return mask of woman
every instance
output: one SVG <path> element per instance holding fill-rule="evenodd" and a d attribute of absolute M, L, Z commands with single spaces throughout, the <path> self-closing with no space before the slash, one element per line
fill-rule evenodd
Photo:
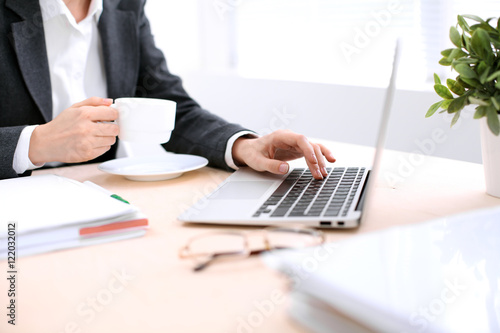
<path fill-rule="evenodd" d="M 287 131 L 279 131 L 260 137 L 238 125 L 229 123 L 201 108 L 184 90 L 180 78 L 169 73 L 163 54 L 155 46 L 149 23 L 144 13 L 144 0 L 0 0 L 0 63 L 2 74 L 0 80 L 0 179 L 15 177 L 50 162 L 74 163 L 106 161 L 116 156 L 116 137 L 119 131 L 117 124 L 103 123 L 117 119 L 117 111 L 110 107 L 114 98 L 131 96 L 169 99 L 177 102 L 176 124 L 170 140 L 164 147 L 173 152 L 199 155 L 207 158 L 212 166 L 231 169 L 246 165 L 258 170 L 282 174 L 288 172 L 289 167 L 286 161 L 304 156 L 315 178 L 320 179 L 326 175 L 325 160 L 336 161 L 330 151 L 322 145 L 311 143 L 302 135 Z"/>

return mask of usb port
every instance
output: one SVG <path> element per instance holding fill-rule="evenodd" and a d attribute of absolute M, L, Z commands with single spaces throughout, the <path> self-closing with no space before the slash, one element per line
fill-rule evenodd
<path fill-rule="evenodd" d="M 331 226 L 332 223 L 329 221 L 320 221 L 320 226 Z"/>

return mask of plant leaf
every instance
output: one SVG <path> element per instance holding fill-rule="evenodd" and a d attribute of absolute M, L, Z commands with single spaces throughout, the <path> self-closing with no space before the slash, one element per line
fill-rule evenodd
<path fill-rule="evenodd" d="M 448 100 L 444 100 L 442 106 L 441 104 L 441 108 L 443 109 L 443 111 L 447 110 L 449 106 L 453 100 L 454 99 L 446 99 Z"/>
<path fill-rule="evenodd" d="M 427 118 L 433 115 L 440 107 L 443 103 L 443 101 L 438 101 L 440 102 L 435 103 L 430 107 L 425 116 Z"/>
<path fill-rule="evenodd" d="M 451 49 L 446 49 L 441 52 L 441 55 L 445 57 L 449 57 L 449 56 L 454 49 L 455 51 L 455 48 L 449 48 Z"/>
<path fill-rule="evenodd" d="M 464 47 L 468 52 L 469 50 L 469 54 L 471 49 L 470 46 L 470 37 L 464 34 L 462 36 Z"/>
<path fill-rule="evenodd" d="M 500 110 L 500 105 L 498 101 L 497 101 L 495 97 L 491 97 L 490 99 L 492 103 L 492 104 L 495 108 L 497 112 L 498 111 Z"/>
<path fill-rule="evenodd" d="M 492 27 L 490 25 L 489 28 L 488 33 L 490 38 L 490 42 L 492 42 L 494 40 L 498 40 L 498 36 L 500 35 L 498 31 Z"/>
<path fill-rule="evenodd" d="M 488 82 L 489 82 L 493 80 L 498 79 L 500 76 L 500 71 L 498 71 L 494 73 L 489 76 L 488 77 L 486 80 Z"/>
<path fill-rule="evenodd" d="M 460 48 L 462 47 L 462 43 L 461 36 L 459 32 L 456 28 L 452 26 L 450 29 L 450 33 L 449 35 L 450 39 L 454 45 Z"/>
<path fill-rule="evenodd" d="M 441 97 L 445 99 L 453 99 L 453 95 L 452 95 L 447 87 L 441 84 L 436 84 L 435 83 L 434 88 L 437 94 Z"/>
<path fill-rule="evenodd" d="M 490 39 L 488 34 L 483 28 L 477 28 L 473 33 L 471 39 L 471 46 L 473 50 L 479 57 L 479 58 L 484 59 L 487 63 L 491 63 L 491 58 L 493 54 L 490 43 Z"/>
<path fill-rule="evenodd" d="M 482 29 L 488 32 L 496 32 L 496 30 L 488 24 L 485 22 L 486 23 L 481 23 L 470 26 L 471 32 L 472 35 L 476 30 L 481 29 Z"/>
<path fill-rule="evenodd" d="M 465 106 L 467 101 L 467 97 L 466 96 L 462 96 L 453 100 L 450 104 L 447 110 L 448 110 L 448 113 L 453 113 L 460 112 Z"/>
<path fill-rule="evenodd" d="M 439 77 L 435 72 L 434 75 L 434 80 L 435 84 L 441 84 L 441 81 Z"/>
<path fill-rule="evenodd" d="M 482 23 L 486 22 L 483 19 L 475 15 L 471 15 L 467 14 L 465 15 L 461 15 L 462 17 L 471 19 L 478 22 Z"/>
<path fill-rule="evenodd" d="M 454 66 L 454 69 L 459 73 L 462 78 L 469 79 L 474 79 L 478 78 L 477 73 L 472 70 L 468 65 L 461 63 L 459 63 Z"/>
<path fill-rule="evenodd" d="M 470 89 L 474 88 L 479 89 L 483 89 L 483 87 L 479 81 L 475 79 L 469 79 L 461 77 L 459 81 L 461 81 L 460 80 L 464 82 L 471 87 Z"/>
<path fill-rule="evenodd" d="M 495 96 L 491 97 L 492 100 L 496 100 L 494 102 L 495 105 L 500 105 L 500 96 Z"/>
<path fill-rule="evenodd" d="M 452 65 L 452 61 L 447 58 L 449 57 L 443 57 L 439 62 L 440 65 L 445 66 L 450 66 Z"/>
<path fill-rule="evenodd" d="M 465 90 L 463 86 L 461 85 L 456 81 L 451 79 L 447 79 L 446 83 L 447 83 L 448 88 L 454 93 L 457 95 L 461 96 L 462 95 L 465 93 Z"/>
<path fill-rule="evenodd" d="M 482 83 L 480 84 L 485 84 L 487 82 L 487 78 L 489 74 L 491 67 L 487 67 L 485 71 L 480 75 L 479 80 Z"/>
<path fill-rule="evenodd" d="M 478 59 L 472 58 L 468 58 L 462 57 L 464 58 L 461 58 L 453 60 L 453 63 L 454 65 L 459 64 L 467 64 L 465 65 L 472 64 L 476 64 L 478 61 Z"/>
<path fill-rule="evenodd" d="M 479 119 L 485 116 L 487 111 L 487 107 L 485 106 L 478 106 L 476 109 L 476 111 L 473 117 L 475 119 Z"/>
<path fill-rule="evenodd" d="M 457 82 L 458 82 L 466 89 L 473 89 L 473 86 L 472 86 L 468 84 L 464 81 L 462 79 L 459 75 L 457 78 Z"/>
<path fill-rule="evenodd" d="M 459 15 L 458 15 L 457 19 L 458 23 L 464 32 L 470 32 L 470 27 L 469 25 L 466 21 L 463 16 Z"/>
<path fill-rule="evenodd" d="M 448 59 L 452 61 L 453 60 L 468 56 L 469 55 L 460 49 L 456 48 L 452 50 L 452 51 L 448 57 Z"/>
<path fill-rule="evenodd" d="M 485 22 L 489 24 L 489 22 L 493 20 L 494 19 L 496 18 L 493 17 L 491 17 L 487 19 L 486 20 Z"/>
<path fill-rule="evenodd" d="M 473 97 L 483 100 L 488 101 L 491 95 L 490 94 L 490 93 L 483 91 L 475 90 L 474 93 Z M 488 104 L 489 106 L 489 103 Z"/>
<path fill-rule="evenodd" d="M 451 122 L 450 128 L 451 127 L 456 124 L 456 123 L 460 117 L 461 111 L 457 111 L 459 112 L 456 112 Z"/>
<path fill-rule="evenodd" d="M 488 126 L 494 135 L 495 134 L 497 137 L 500 133 L 500 126 L 499 117 L 497 112 L 493 106 L 492 105 L 488 107 L 487 108 L 487 114 L 486 112 Z"/>
<path fill-rule="evenodd" d="M 476 98 L 472 96 L 469 96 L 468 98 L 470 103 L 473 104 L 480 106 L 488 106 L 491 104 L 486 101 L 482 99 Z"/>
<path fill-rule="evenodd" d="M 486 63 L 485 61 L 480 61 L 477 67 L 476 68 L 476 72 L 477 72 L 479 76 L 483 74 L 485 70 L 489 67 Z"/>

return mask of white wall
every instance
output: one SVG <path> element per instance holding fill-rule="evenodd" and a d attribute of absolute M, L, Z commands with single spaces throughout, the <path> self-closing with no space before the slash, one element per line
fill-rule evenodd
<path fill-rule="evenodd" d="M 249 79 L 239 78 L 235 76 L 223 76 L 192 74 L 184 77 L 186 87 L 191 95 L 207 109 L 222 116 L 227 119 L 241 124 L 259 132 L 266 133 L 273 129 L 285 127 L 309 136 L 366 145 L 374 145 L 375 143 L 385 90 L 381 88 L 375 88 L 322 84 Z M 397 90 L 391 116 L 387 140 L 387 148 L 410 152 L 419 151 L 424 154 L 481 163 L 478 120 L 464 119 L 450 129 L 450 118 L 445 114 L 435 115 L 429 119 L 424 117 L 428 107 L 439 99 L 433 91 L 413 91 Z M 472 113 L 468 112 L 464 116 L 471 118 Z"/>

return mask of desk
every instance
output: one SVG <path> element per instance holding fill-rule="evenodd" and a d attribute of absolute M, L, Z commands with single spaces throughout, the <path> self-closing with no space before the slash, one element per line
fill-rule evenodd
<path fill-rule="evenodd" d="M 191 237 L 208 230 L 228 228 L 219 226 L 182 225 L 175 217 L 227 177 L 229 173 L 208 167 L 187 173 L 176 179 L 150 183 L 134 182 L 98 171 L 96 164 L 49 170 L 39 170 L 34 174 L 53 173 L 81 181 L 90 180 L 122 196 L 139 207 L 150 219 L 150 228 L 145 237 L 83 248 L 67 250 L 19 259 L 17 325 L 14 330 L 7 322 L 4 301 L 0 325 L 0 332 L 204 332 L 305 332 L 286 316 L 286 279 L 266 267 L 259 258 L 216 264 L 199 273 L 192 273 L 190 263 L 177 258 L 178 249 Z M 359 234 L 402 224 L 416 223 L 441 216 L 500 204 L 500 199 L 485 195 L 482 165 L 425 156 L 419 156 L 385 150 L 383 164 L 366 220 L 357 230 L 336 230 L 327 232 L 328 240 L 333 241 L 349 238 Z M 339 143 L 328 143 L 340 164 L 366 163 L 370 161 L 371 148 Z M 6 297 L 7 285 L 6 278 L 1 278 L 0 285 L 2 300 Z"/>

